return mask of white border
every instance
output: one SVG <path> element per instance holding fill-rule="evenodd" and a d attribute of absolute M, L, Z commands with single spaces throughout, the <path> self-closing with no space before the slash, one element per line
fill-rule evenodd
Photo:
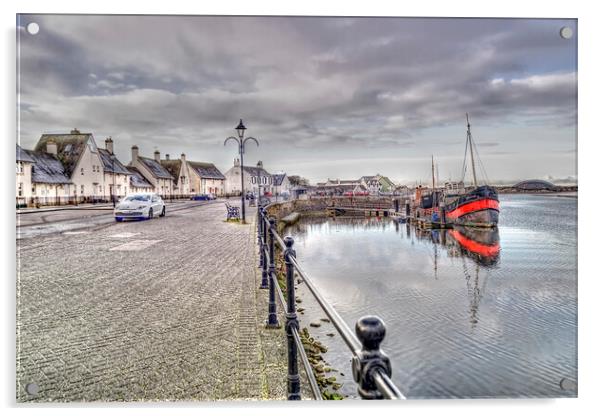
<path fill-rule="evenodd" d="M 328 403 L 319 407 L 325 412 L 342 411 L 353 414 L 363 413 L 372 409 L 390 414 L 422 412 L 429 414 L 504 414 L 526 411 L 550 415 L 587 412 L 601 405 L 596 403 L 600 381 L 600 307 L 600 274 L 595 267 L 595 259 L 599 257 L 597 231 L 602 211 L 597 186 L 600 181 L 600 131 L 602 126 L 597 94 L 600 90 L 600 38 L 601 16 L 592 5 L 596 2 L 562 1 L 528 2 L 524 0 L 505 0 L 496 2 L 455 0 L 451 1 L 388 2 L 343 0 L 339 1 L 307 0 L 290 2 L 253 0 L 230 0 L 226 2 L 146 1 L 135 4 L 117 0 L 105 0 L 101 2 L 63 1 L 21 1 L 12 4 L 2 3 L 2 43 L 4 51 L 1 68 L 4 96 L 2 101 L 3 153 L 3 183 L 10 192 L 2 203 L 3 237 L 2 264 L 6 265 L 3 281 L 2 324 L 2 373 L 0 388 L 3 406 L 7 408 L 9 414 L 18 411 L 26 413 L 41 412 L 52 415 L 79 414 L 83 410 L 78 406 L 49 407 L 37 406 L 14 406 L 15 353 L 14 340 L 15 270 L 14 227 L 15 223 L 12 199 L 14 176 L 13 160 L 15 135 L 15 13 L 121 13 L 144 14 L 224 14 L 389 16 L 526 17 L 559 17 L 579 19 L 579 201 L 579 399 L 551 400 L 437 401 L 408 402 L 395 407 L 392 403 Z M 314 405 L 291 406 L 287 403 L 209 403 L 194 407 L 178 406 L 174 408 L 156 404 L 128 407 L 109 405 L 111 413 L 123 414 L 133 412 L 137 414 L 180 413 L 199 415 L 203 413 L 261 415 L 268 413 L 305 414 L 319 409 Z M 106 414 L 105 406 L 93 405 L 85 408 L 87 414 Z"/>

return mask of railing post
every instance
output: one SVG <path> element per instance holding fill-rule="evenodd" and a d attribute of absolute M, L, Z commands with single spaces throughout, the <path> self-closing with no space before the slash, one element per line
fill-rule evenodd
<path fill-rule="evenodd" d="M 274 236 L 275 228 L 275 219 L 270 217 L 269 222 L 269 276 L 269 290 L 268 313 L 268 319 L 265 325 L 269 328 L 279 328 L 280 326 L 277 315 L 275 293 L 275 285 L 276 283 L 274 255 L 275 249 L 275 240 Z"/>
<path fill-rule="evenodd" d="M 286 247 L 284 254 L 286 269 L 287 310 L 286 317 L 286 329 L 288 349 L 288 400 L 301 400 L 300 387 L 300 379 L 298 371 L 297 350 L 297 346 L 295 342 L 293 331 L 299 329 L 299 323 L 297 318 L 295 297 L 294 274 L 294 267 L 291 258 L 296 256 L 295 250 L 293 249 L 294 239 L 288 235 L 284 240 Z"/>
<path fill-rule="evenodd" d="M 260 223 L 261 225 L 260 232 L 261 236 L 260 238 L 261 242 L 260 247 L 261 252 L 260 255 L 260 259 L 262 270 L 262 278 L 260 286 L 261 289 L 268 289 L 268 263 L 265 252 L 267 245 L 267 236 L 266 215 L 266 211 L 263 207 L 261 210 L 261 219 Z"/>
<path fill-rule="evenodd" d="M 383 321 L 379 318 L 375 316 L 364 316 L 357 321 L 355 329 L 358 337 L 362 344 L 362 348 L 357 357 L 353 358 L 352 365 L 353 375 L 355 380 L 358 384 L 358 393 L 364 399 L 383 399 L 383 396 L 377 388 L 375 382 L 374 377 L 375 371 L 381 370 L 385 374 L 390 377 L 392 373 L 390 361 L 389 359 L 380 348 L 380 344 L 384 340 L 386 329 Z"/>

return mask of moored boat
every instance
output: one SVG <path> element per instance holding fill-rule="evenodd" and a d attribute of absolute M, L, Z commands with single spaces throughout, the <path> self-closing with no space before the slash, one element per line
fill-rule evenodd
<path fill-rule="evenodd" d="M 493 227 L 497 226 L 500 211 L 498 195 L 496 190 L 492 187 L 488 185 L 479 185 L 477 180 L 474 157 L 474 144 L 470 129 L 470 125 L 467 113 L 467 136 L 466 149 L 470 151 L 470 155 L 473 180 L 473 187 L 466 189 L 462 182 L 446 184 L 443 205 L 446 222 L 448 223 L 466 226 L 481 227 Z M 466 166 L 466 151 L 464 167 Z"/>

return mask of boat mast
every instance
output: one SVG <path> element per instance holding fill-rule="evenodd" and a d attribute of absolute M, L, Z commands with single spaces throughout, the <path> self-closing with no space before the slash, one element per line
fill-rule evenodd
<path fill-rule="evenodd" d="M 473 147 L 472 138 L 470 129 L 470 125 L 468 115 L 468 113 L 466 113 L 467 125 L 467 139 L 469 143 L 471 159 L 472 172 L 473 176 L 473 184 L 476 188 L 478 186 L 477 182 L 475 166 L 474 160 Z"/>
<path fill-rule="evenodd" d="M 435 189 L 435 170 L 434 161 L 434 157 L 432 154 L 432 186 L 433 192 Z"/>

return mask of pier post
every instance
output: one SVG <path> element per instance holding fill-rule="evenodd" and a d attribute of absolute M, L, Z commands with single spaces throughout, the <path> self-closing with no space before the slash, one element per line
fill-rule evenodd
<path fill-rule="evenodd" d="M 355 329 L 359 340 L 362 344 L 362 348 L 357 357 L 353 358 L 352 365 L 353 375 L 355 380 L 358 384 L 358 393 L 364 399 L 383 399 L 383 396 L 377 388 L 374 377 L 376 372 L 379 371 L 391 377 L 392 371 L 389 359 L 380 348 L 380 345 L 385 338 L 386 328 L 383 321 L 376 316 L 364 316 L 357 321 Z"/>
<path fill-rule="evenodd" d="M 275 285 L 276 283 L 274 255 L 275 249 L 275 239 L 274 235 L 275 231 L 275 219 L 270 216 L 269 223 L 269 228 L 268 232 L 269 236 L 269 273 L 268 277 L 269 281 L 269 290 L 268 313 L 268 319 L 265 325 L 269 328 L 279 328 L 280 326 L 277 315 L 275 293 Z"/>
<path fill-rule="evenodd" d="M 296 312 L 294 277 L 294 267 L 291 258 L 296 256 L 296 251 L 293 249 L 294 239 L 288 235 L 284 240 L 286 247 L 284 254 L 284 258 L 286 267 L 287 312 L 286 313 L 286 329 L 288 349 L 288 400 L 301 400 L 300 387 L 300 377 L 298 371 L 297 348 L 294 337 L 293 331 L 299 331 L 299 324 Z"/>
<path fill-rule="evenodd" d="M 268 265 L 267 258 L 265 253 L 267 246 L 267 233 L 266 216 L 267 214 L 265 208 L 261 208 L 261 226 L 260 230 L 261 236 L 261 257 L 260 255 L 262 270 L 262 278 L 260 286 L 261 289 L 268 289 Z"/>

